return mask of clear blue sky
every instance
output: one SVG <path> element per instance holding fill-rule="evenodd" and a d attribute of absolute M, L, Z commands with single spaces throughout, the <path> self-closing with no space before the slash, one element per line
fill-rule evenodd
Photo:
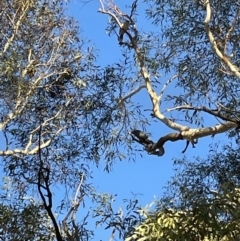
<path fill-rule="evenodd" d="M 185 141 L 172 143 L 170 142 L 165 145 L 166 154 L 162 157 L 150 156 L 144 153 L 142 158 L 138 157 L 135 162 L 129 162 L 125 160 L 121 162 L 116 161 L 113 172 L 108 174 L 103 171 L 104 163 L 100 169 L 94 170 L 93 178 L 94 184 L 98 186 L 100 191 L 114 194 L 118 194 L 116 204 L 116 208 L 123 204 L 122 199 L 131 197 L 131 192 L 142 194 L 138 199 L 143 207 L 154 200 L 154 196 L 160 197 L 163 192 L 163 188 L 173 174 L 173 158 L 183 157 L 182 151 L 185 146 Z M 114 63 L 114 61 L 118 61 L 121 57 L 120 47 L 116 36 L 109 37 L 105 30 L 107 26 L 108 16 L 96 12 L 100 7 L 99 1 L 95 0 L 89 3 L 84 5 L 78 1 L 72 2 L 68 13 L 73 16 L 78 20 L 83 31 L 83 36 L 89 38 L 99 51 L 99 63 L 103 66 Z M 210 136 L 200 140 L 194 150 L 190 145 L 185 155 L 190 158 L 199 155 L 203 157 L 207 155 L 209 147 L 207 146 L 213 141 Z M 151 132 L 154 140 L 172 131 L 160 123 L 153 123 L 147 132 Z M 142 30 L 149 31 L 150 24 L 143 14 L 145 9 L 140 8 L 139 17 L 140 21 L 136 25 Z M 145 90 L 138 95 L 136 101 L 141 103 L 147 106 L 147 108 L 151 108 L 151 104 Z M 125 12 L 125 4 L 131 4 L 128 0 L 120 1 L 115 1 L 121 9 Z M 217 124 L 216 120 L 207 118 L 205 122 L 206 126 L 213 124 Z M 226 137 L 222 134 L 214 137 L 214 142 L 219 142 Z M 102 233 L 99 238 L 105 240 L 102 238 L 110 239 L 106 235 Z M 175 93 L 177 90 L 170 86 L 168 91 Z M 159 27 L 151 29 L 159 32 Z"/>

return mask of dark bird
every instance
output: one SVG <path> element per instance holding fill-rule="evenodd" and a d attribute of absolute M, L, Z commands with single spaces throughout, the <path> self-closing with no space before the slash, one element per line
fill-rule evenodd
<path fill-rule="evenodd" d="M 124 22 L 120 28 L 119 32 L 119 36 L 118 39 L 119 43 L 122 43 L 123 41 L 123 37 L 124 35 L 127 31 L 129 27 L 130 23 L 128 20 Z"/>
<path fill-rule="evenodd" d="M 131 131 L 131 133 L 132 134 L 136 137 L 137 137 L 139 141 L 143 144 L 148 144 L 146 145 L 150 144 L 153 144 L 153 141 L 150 140 L 147 134 L 139 130 L 135 130 Z"/>
<path fill-rule="evenodd" d="M 134 140 L 144 146 L 145 150 L 150 154 L 160 156 L 164 155 L 165 151 L 163 146 L 162 146 L 156 149 L 158 150 L 151 151 L 152 147 L 155 143 L 151 140 L 149 138 L 147 134 L 139 130 L 134 130 L 130 132 L 129 132 Z"/>

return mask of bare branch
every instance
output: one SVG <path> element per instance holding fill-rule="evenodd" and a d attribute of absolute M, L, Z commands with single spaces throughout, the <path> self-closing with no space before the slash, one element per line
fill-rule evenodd
<path fill-rule="evenodd" d="M 153 105 L 153 115 L 156 117 L 166 125 L 172 129 L 180 131 L 188 130 L 190 128 L 186 126 L 185 126 L 175 123 L 163 115 L 160 110 L 159 105 L 160 98 L 154 90 L 152 86 L 151 81 L 150 74 L 149 74 L 145 65 L 144 58 L 137 44 L 137 40 L 138 32 L 134 24 L 133 28 L 134 36 L 132 36 L 132 34 L 127 31 L 126 33 L 129 38 L 131 45 L 128 47 L 130 47 L 135 51 L 140 67 L 140 71 L 142 75 L 145 80 L 146 87 Z M 113 17 L 120 27 L 122 26 L 118 17 L 112 12 L 115 10 L 110 8 L 106 11 L 101 0 L 102 8 L 98 11 L 105 14 L 107 14 Z M 123 14 L 118 8 L 119 16 L 126 16 L 126 14 Z M 127 18 L 134 22 L 129 15 Z"/>
<path fill-rule="evenodd" d="M 100 12 L 104 14 L 110 15 L 116 22 L 120 28 L 122 27 L 123 23 L 121 23 L 121 22 L 115 14 L 110 10 L 106 10 L 104 4 L 102 0 L 100 0 L 100 1 L 102 8 L 99 9 L 99 13 Z M 117 9 L 118 11 L 118 9 L 115 5 L 114 7 L 115 11 Z M 122 16 L 126 14 L 121 14 Z M 118 12 L 117 12 L 118 14 L 120 13 Z"/>
<path fill-rule="evenodd" d="M 222 124 L 218 124 L 214 126 L 202 128 L 196 129 L 192 128 L 186 131 L 181 132 L 183 139 L 186 139 L 192 142 L 195 139 L 201 138 L 203 137 L 215 135 L 217 134 L 226 132 L 234 128 L 237 128 L 238 126 L 239 125 L 233 122 L 227 121 Z"/>
<path fill-rule="evenodd" d="M 52 134 L 51 138 L 50 138 L 46 141 L 40 145 L 37 146 L 31 150 L 30 149 L 30 148 L 33 144 L 32 140 L 34 135 L 39 129 L 43 127 L 49 122 L 52 120 L 57 118 L 62 113 L 62 109 L 60 109 L 55 115 L 50 118 L 46 120 L 40 125 L 32 131 L 31 131 L 29 136 L 29 140 L 24 150 L 22 149 L 16 149 L 12 150 L 0 151 L 0 156 L 10 156 L 14 154 L 33 155 L 38 153 L 40 147 L 42 149 L 48 147 L 54 139 L 59 134 L 64 130 L 66 126 L 63 126 L 59 128 L 56 132 Z M 67 106 L 68 106 L 72 99 L 71 97 L 67 102 L 66 105 Z"/>
<path fill-rule="evenodd" d="M 136 141 L 141 144 L 145 146 L 145 150 L 150 154 L 161 156 L 164 154 L 164 144 L 168 141 L 174 142 L 180 140 L 187 140 L 187 145 L 183 152 L 184 153 L 190 141 L 193 145 L 197 143 L 197 139 L 208 136 L 212 136 L 219 133 L 223 133 L 233 128 L 239 127 L 236 123 L 232 122 L 225 122 L 224 124 L 220 124 L 210 127 L 195 129 L 190 129 L 186 131 L 184 131 L 180 133 L 170 133 L 164 136 L 159 138 L 159 139 L 155 144 L 152 140 L 148 140 L 152 143 L 145 143 L 145 140 L 138 139 L 132 138 Z M 160 155 L 158 155 L 156 150 L 160 150 L 163 149 L 163 153 Z"/>

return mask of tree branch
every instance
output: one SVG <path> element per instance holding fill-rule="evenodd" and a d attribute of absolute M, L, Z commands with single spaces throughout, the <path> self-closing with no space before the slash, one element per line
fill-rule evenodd
<path fill-rule="evenodd" d="M 78 208 L 82 201 L 85 194 L 86 193 L 82 193 L 78 198 L 80 191 L 80 190 L 82 186 L 84 178 L 84 174 L 82 174 L 81 177 L 81 179 L 77 189 L 75 195 L 72 206 L 69 210 L 67 214 L 63 220 L 62 222 L 64 229 L 64 230 L 68 237 L 70 237 L 72 236 L 70 232 L 69 231 L 68 224 L 67 226 L 67 221 L 72 214 L 72 222 L 75 229 L 75 236 L 76 240 L 80 240 L 78 236 L 79 236 L 77 226 L 75 223 L 75 215 L 78 209 Z"/>
<path fill-rule="evenodd" d="M 118 105 L 120 105 L 128 99 L 130 98 L 137 93 L 142 89 L 146 87 L 145 85 L 142 85 L 133 90 L 128 94 L 119 100 Z"/>
<path fill-rule="evenodd" d="M 24 150 L 22 149 L 16 149 L 12 150 L 0 151 L 0 156 L 9 156 L 19 154 L 28 155 L 32 155 L 37 154 L 39 150 L 45 148 L 49 146 L 54 139 L 64 128 L 65 127 L 61 127 L 57 132 L 53 134 L 51 138 L 40 145 L 37 146 L 31 150 L 29 150 L 29 146 L 32 144 L 32 140 L 31 135 L 29 142 Z"/>
<path fill-rule="evenodd" d="M 12 20 L 13 28 L 13 32 L 11 36 L 7 41 L 4 47 L 2 52 L 0 52 L 0 57 L 7 51 L 14 39 L 18 32 L 19 27 L 27 13 L 29 9 L 33 3 L 33 1 L 31 4 L 31 1 L 27 1 L 25 2 L 21 2 L 18 10 L 22 10 L 22 13 L 16 23 L 15 25 Z M 15 17 L 17 15 L 16 13 Z"/>
<path fill-rule="evenodd" d="M 178 77 L 178 75 L 175 75 L 173 76 L 166 82 L 162 88 L 162 89 L 159 96 L 160 102 L 159 100 L 159 105 L 161 105 L 161 102 L 163 94 L 166 88 L 174 79 Z"/>
<path fill-rule="evenodd" d="M 32 155 L 37 154 L 39 150 L 39 148 L 43 149 L 49 146 L 56 136 L 64 130 L 66 126 L 63 126 L 58 129 L 49 139 L 40 145 L 38 145 L 34 148 L 31 151 L 30 148 L 33 144 L 32 140 L 34 135 L 39 129 L 43 127 L 49 122 L 54 119 L 58 118 L 62 112 L 62 109 L 60 109 L 55 115 L 50 118 L 46 120 L 40 125 L 32 131 L 30 132 L 29 136 L 29 140 L 25 148 L 23 149 L 16 149 L 12 150 L 0 151 L 0 156 L 10 156 L 15 154 Z M 68 106 L 72 99 L 71 97 L 67 102 L 66 104 L 66 108 Z"/>
<path fill-rule="evenodd" d="M 187 110 L 202 111 L 208 113 L 225 121 L 228 121 L 233 122 L 237 124 L 240 124 L 240 117 L 238 118 L 231 118 L 221 114 L 220 111 L 221 110 L 213 110 L 209 109 L 204 106 L 200 107 L 194 107 L 187 105 L 182 105 L 184 106 L 173 107 L 175 108 L 170 108 L 166 109 L 167 111 L 180 110 L 186 109 Z"/>
<path fill-rule="evenodd" d="M 38 190 L 40 195 L 43 202 L 44 207 L 52 221 L 53 225 L 54 225 L 56 237 L 58 241 L 63 241 L 57 222 L 52 211 L 52 194 L 50 188 L 50 167 L 44 167 L 44 166 L 41 154 L 41 147 L 40 149 L 41 143 L 41 128 L 40 126 L 39 133 L 39 150 L 38 155 L 39 153 L 39 158 L 40 164 L 38 174 Z M 43 193 L 42 189 L 46 191 L 46 194 Z M 48 198 L 48 202 L 47 203 L 46 197 Z M 44 182 L 44 184 L 41 183 Z"/>
<path fill-rule="evenodd" d="M 211 11 L 210 0 L 206 0 L 206 14 L 205 21 L 204 23 L 206 32 L 208 36 L 210 42 L 214 51 L 216 54 L 220 59 L 222 61 L 226 64 L 235 76 L 240 79 L 240 72 L 237 66 L 233 65 L 230 60 L 225 54 L 220 51 L 217 45 L 216 40 L 215 40 L 213 35 L 210 29 L 209 25 L 211 18 Z"/>

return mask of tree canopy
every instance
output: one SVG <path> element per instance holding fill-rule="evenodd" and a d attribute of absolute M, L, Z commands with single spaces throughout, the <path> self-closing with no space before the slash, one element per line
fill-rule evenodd
<path fill-rule="evenodd" d="M 90 221 L 112 230 L 111 240 L 115 239 L 117 230 L 120 239 L 133 240 L 239 240 L 239 167 L 240 87 L 240 4 L 236 1 L 202 0 L 158 1 L 146 0 L 142 2 L 135 0 L 123 9 L 111 0 L 99 0 L 98 14 L 108 18 L 106 31 L 122 52 L 119 61 L 102 66 L 98 62 L 97 53 L 92 44 L 82 33 L 78 22 L 65 12 L 69 3 L 61 0 L 51 1 L 35 1 L 3 0 L 0 4 L 1 35 L 0 47 L 0 88 L 1 112 L 0 127 L 3 143 L 0 150 L 1 161 L 5 177 L 1 195 L 0 232 L 3 240 L 89 240 L 95 237 L 94 231 L 87 226 Z M 210 147 L 208 156 L 193 157 L 188 161 L 184 155 L 174 160 L 175 175 L 169 183 L 163 197 L 155 202 L 150 211 L 140 207 L 136 199 L 126 201 L 126 213 L 120 208 L 117 212 L 112 208 L 113 195 L 99 193 L 92 181 L 92 165 L 98 167 L 102 159 L 106 171 L 110 172 L 117 161 L 135 159 L 139 145 L 147 155 L 154 155 L 160 159 L 169 152 L 165 142 L 169 142 L 174 149 L 175 142 L 185 140 L 186 146 L 182 152 L 187 152 L 188 144 L 198 149 L 198 139 L 226 133 L 228 146 Z M 156 126 L 167 126 L 168 132 L 165 136 L 156 131 L 158 140 L 154 140 L 150 133 L 154 121 Z M 79 218 L 78 213 L 79 205 L 87 204 L 87 212 Z M 144 19 L 149 22 L 150 30 L 140 28 L 139 23 Z M 146 108 L 143 98 L 149 98 L 151 103 Z M 60 200 L 53 195 L 60 190 Z M 141 103 L 136 102 L 136 98 L 141 98 Z M 145 15 L 139 10 L 144 7 Z M 96 207 L 88 210 L 91 205 Z"/>

